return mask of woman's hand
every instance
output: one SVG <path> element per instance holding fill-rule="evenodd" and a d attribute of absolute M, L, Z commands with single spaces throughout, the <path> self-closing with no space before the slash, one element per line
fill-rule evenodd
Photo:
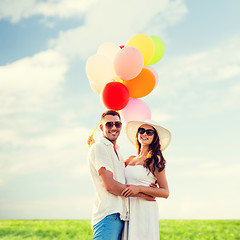
<path fill-rule="evenodd" d="M 155 198 L 156 197 L 151 196 L 141 193 L 140 192 L 137 196 L 142 198 L 148 201 L 156 201 Z"/>
<path fill-rule="evenodd" d="M 126 184 L 127 188 L 126 188 L 122 191 L 121 195 L 127 198 L 130 197 L 131 197 L 139 193 L 140 189 L 139 190 L 139 186 L 135 185 L 130 185 Z"/>
<path fill-rule="evenodd" d="M 151 183 L 149 186 L 149 187 L 156 188 L 158 187 L 156 183 Z"/>
<path fill-rule="evenodd" d="M 89 136 L 89 137 L 87 141 L 87 143 L 89 147 L 93 144 L 95 143 L 95 141 L 93 137 L 93 135 Z"/>

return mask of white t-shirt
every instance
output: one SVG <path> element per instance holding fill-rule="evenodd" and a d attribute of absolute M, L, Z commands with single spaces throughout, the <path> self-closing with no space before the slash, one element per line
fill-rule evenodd
<path fill-rule="evenodd" d="M 119 148 L 117 145 L 117 155 L 114 150 L 114 145 L 106 138 L 102 137 L 99 142 L 92 145 L 89 151 L 89 166 L 90 172 L 92 177 L 96 192 L 95 202 L 94 203 L 92 217 L 92 227 L 108 215 L 115 213 L 120 213 L 120 218 L 123 220 L 128 220 L 128 199 L 120 196 L 116 196 L 110 193 L 106 190 L 100 177 L 98 172 L 102 166 L 113 173 L 113 179 L 125 185 L 125 176 L 124 171 L 125 165 L 123 159 L 118 152 Z"/>

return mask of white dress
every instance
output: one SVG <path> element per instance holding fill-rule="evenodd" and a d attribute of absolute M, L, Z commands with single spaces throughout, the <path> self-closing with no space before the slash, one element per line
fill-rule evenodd
<path fill-rule="evenodd" d="M 134 197 L 130 197 L 129 200 L 129 205 L 130 217 L 129 221 L 125 222 L 123 233 L 122 240 L 159 240 L 159 223 L 158 206 L 156 201 L 147 201 L 142 198 Z M 128 184 L 149 186 L 151 183 L 155 183 L 156 179 L 154 175 L 147 169 L 141 165 L 137 165 L 133 166 L 129 165 L 125 169 L 125 173 L 126 179 Z"/>

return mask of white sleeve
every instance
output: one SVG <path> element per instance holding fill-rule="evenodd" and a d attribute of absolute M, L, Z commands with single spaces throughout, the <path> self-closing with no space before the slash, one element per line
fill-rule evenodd
<path fill-rule="evenodd" d="M 113 168 L 113 163 L 109 152 L 107 151 L 106 147 L 101 144 L 95 144 L 93 151 L 94 152 L 94 156 L 93 156 L 95 164 L 96 170 L 97 172 L 103 167 L 109 171 L 113 173 L 114 167 Z"/>

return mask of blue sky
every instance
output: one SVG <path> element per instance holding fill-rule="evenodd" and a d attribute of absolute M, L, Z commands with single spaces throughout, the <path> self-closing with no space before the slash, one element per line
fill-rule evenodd
<path fill-rule="evenodd" d="M 142 99 L 150 108 L 153 118 L 172 132 L 172 142 L 164 154 L 167 161 L 167 174 L 170 190 L 170 196 L 168 200 L 158 199 L 160 218 L 211 219 L 240 218 L 239 208 L 240 194 L 238 190 L 240 181 L 239 125 L 240 119 L 240 58 L 239 1 L 206 1 L 160 0 L 144 1 L 105 1 L 49 0 L 42 1 L 30 0 L 13 1 L 0 0 L 0 215 L 0 219 L 30 218 L 59 219 L 90 218 L 94 195 L 94 191 L 87 167 L 87 151 L 86 140 L 98 122 L 101 114 L 105 109 L 98 96 L 92 90 L 85 72 L 86 60 L 97 51 L 98 46 L 104 42 L 113 42 L 119 45 L 125 44 L 129 38 L 138 33 L 158 36 L 164 41 L 165 51 L 163 58 L 153 66 L 159 76 L 158 86 L 152 93 Z M 123 128 L 119 142 L 123 157 L 136 153 L 135 149 L 128 141 Z M 94 137 L 98 139 L 101 135 L 99 129 Z"/>

